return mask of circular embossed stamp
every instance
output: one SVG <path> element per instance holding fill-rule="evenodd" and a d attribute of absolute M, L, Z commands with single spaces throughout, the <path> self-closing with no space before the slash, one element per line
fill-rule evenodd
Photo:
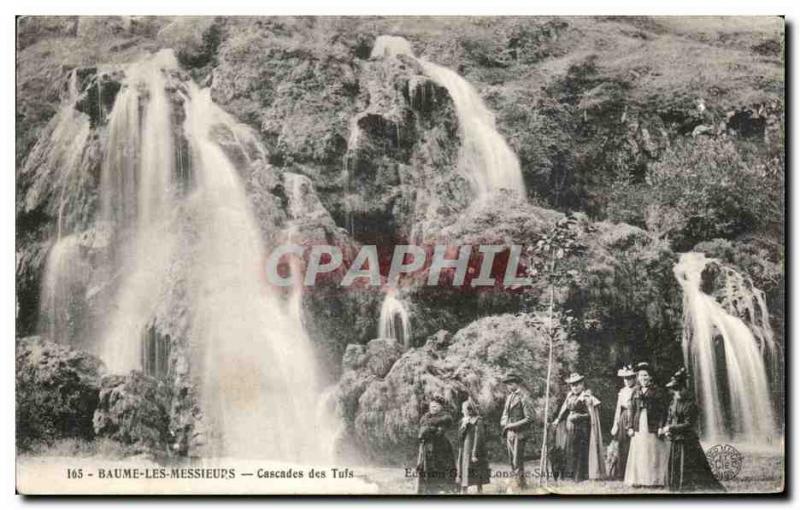
<path fill-rule="evenodd" d="M 709 448 L 706 452 L 706 456 L 712 471 L 716 478 L 721 481 L 733 480 L 739 473 L 742 466 L 743 456 L 735 447 L 729 444 L 718 444 Z"/>

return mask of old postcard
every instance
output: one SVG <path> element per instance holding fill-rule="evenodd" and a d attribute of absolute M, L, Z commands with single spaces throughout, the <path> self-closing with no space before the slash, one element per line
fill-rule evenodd
<path fill-rule="evenodd" d="M 281 494 L 481 495 L 777 494 L 785 491 L 785 32 L 781 17 L 288 17 L 18 16 L 16 22 L 16 487 L 19 494 Z"/>

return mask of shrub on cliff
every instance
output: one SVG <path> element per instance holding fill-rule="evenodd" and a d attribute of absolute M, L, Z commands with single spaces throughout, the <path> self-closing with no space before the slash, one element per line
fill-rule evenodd
<path fill-rule="evenodd" d="M 127 375 L 109 375 L 102 379 L 97 408 L 93 420 L 95 433 L 99 436 L 108 437 L 125 445 L 129 445 L 140 453 L 166 453 L 170 440 L 169 426 L 170 392 L 168 387 L 160 380 L 144 375 L 136 370 Z"/>
<path fill-rule="evenodd" d="M 609 209 L 612 217 L 644 224 L 657 235 L 671 240 L 674 247 L 683 251 L 703 240 L 718 238 L 733 239 L 742 234 L 760 231 L 766 228 L 780 228 L 783 218 L 783 188 L 782 175 L 771 171 L 764 153 L 759 149 L 725 138 L 702 137 L 678 142 L 666 150 L 662 158 L 648 168 L 644 183 L 620 183 L 612 192 L 614 205 Z M 642 215 L 638 218 L 623 217 L 618 213 L 623 209 L 637 211 Z"/>
<path fill-rule="evenodd" d="M 36 336 L 18 340 L 16 356 L 16 432 L 18 449 L 27 450 L 37 442 L 51 442 L 56 439 L 67 438 L 91 439 L 94 435 L 92 416 L 98 402 L 99 377 L 102 370 L 102 361 L 87 353 L 73 350 L 68 347 L 43 341 Z"/>

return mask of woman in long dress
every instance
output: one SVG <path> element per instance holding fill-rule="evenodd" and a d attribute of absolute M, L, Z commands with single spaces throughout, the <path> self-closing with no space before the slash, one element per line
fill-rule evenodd
<path fill-rule="evenodd" d="M 460 488 L 462 493 L 468 493 L 469 486 L 477 486 L 477 492 L 482 494 L 482 486 L 490 482 L 490 475 L 484 423 L 477 406 L 472 399 L 467 399 L 462 406 L 463 415 L 459 429 L 459 445 L 457 459 L 457 474 L 456 481 Z"/>
<path fill-rule="evenodd" d="M 695 429 L 697 417 L 697 409 L 694 400 L 687 387 L 686 371 L 682 369 L 676 373 L 665 387 L 673 392 L 673 398 L 668 411 L 665 423 L 661 430 L 662 434 L 670 439 L 670 448 L 667 473 L 667 484 L 670 490 L 677 491 L 702 491 L 725 492 L 724 488 L 715 477 L 711 470 L 704 452 L 699 442 Z"/>
<path fill-rule="evenodd" d="M 453 448 L 446 436 L 446 431 L 453 426 L 453 419 L 444 409 L 445 399 L 436 395 L 429 404 L 429 411 L 420 419 L 419 446 L 417 467 L 418 481 L 417 493 L 423 494 L 451 493 L 455 488 L 456 467 L 454 462 L 455 458 Z"/>
<path fill-rule="evenodd" d="M 632 416 L 631 406 L 633 393 L 636 382 L 636 374 L 631 366 L 626 366 L 618 371 L 617 375 L 623 379 L 624 385 L 620 390 L 619 389 L 613 424 L 610 432 L 613 440 L 617 442 L 617 463 L 612 472 L 608 473 L 609 477 L 619 480 L 624 479 L 631 438 L 628 435 L 628 430 L 631 426 Z"/>
<path fill-rule="evenodd" d="M 570 391 L 561 407 L 558 415 L 552 425 L 558 430 L 559 426 L 565 427 L 566 439 L 564 449 L 564 462 L 563 477 L 581 481 L 589 479 L 602 479 L 604 475 L 604 466 L 602 460 L 602 437 L 598 410 L 600 402 L 589 390 L 585 389 L 582 375 L 574 373 L 565 381 L 570 385 Z"/>
<path fill-rule="evenodd" d="M 666 410 L 666 399 L 663 391 L 654 384 L 651 377 L 649 365 L 641 363 L 637 366 L 638 378 L 638 385 L 632 394 L 632 420 L 627 432 L 631 439 L 624 480 L 626 484 L 635 487 L 663 487 L 666 482 L 666 470 L 669 452 L 669 444 L 658 436 L 659 428 L 665 418 Z"/>

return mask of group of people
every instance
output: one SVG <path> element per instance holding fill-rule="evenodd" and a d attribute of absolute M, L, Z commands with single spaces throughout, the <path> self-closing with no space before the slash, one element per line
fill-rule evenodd
<path fill-rule="evenodd" d="M 725 490 L 713 474 L 698 439 L 696 428 L 698 413 L 694 398 L 689 389 L 686 371 L 682 368 L 674 374 L 665 386 L 671 395 L 656 385 L 653 379 L 650 367 L 647 363 L 639 363 L 634 371 L 630 366 L 623 367 L 617 374 L 625 382 L 619 392 L 611 434 L 613 438 L 610 447 L 610 475 L 634 487 L 666 487 L 676 491 L 699 490 L 720 492 Z"/>
<path fill-rule="evenodd" d="M 462 403 L 462 417 L 458 431 L 458 448 L 455 452 L 446 434 L 453 425 L 453 420 L 445 410 L 446 400 L 440 396 L 434 396 L 429 405 L 429 411 L 420 419 L 419 444 L 417 467 L 418 494 L 450 493 L 458 491 L 466 494 L 473 485 L 478 493 L 482 493 L 482 487 L 490 482 L 486 427 L 476 402 L 469 398 Z M 531 399 L 521 386 L 522 379 L 516 374 L 508 374 L 503 381 L 510 390 L 505 402 L 501 423 L 503 437 L 511 466 L 511 475 L 521 487 L 525 487 L 524 464 L 525 442 L 534 419 L 534 414 Z"/>
<path fill-rule="evenodd" d="M 548 431 L 547 461 L 554 478 L 578 481 L 605 479 L 621 480 L 631 487 L 665 487 L 675 491 L 725 491 L 712 473 L 696 433 L 697 408 L 689 391 L 686 371 L 682 369 L 675 373 L 663 389 L 654 383 L 650 367 L 647 363 L 639 363 L 635 370 L 630 366 L 623 367 L 617 374 L 624 382 L 619 392 L 611 432 L 611 443 L 604 449 L 599 413 L 601 403 L 585 385 L 583 375 L 574 372 L 566 381 L 570 389 Z M 418 492 L 424 494 L 467 492 L 473 485 L 480 494 L 483 485 L 490 482 L 486 428 L 477 405 L 471 398 L 463 402 L 455 450 L 446 435 L 454 425 L 451 416 L 445 411 L 446 399 L 436 396 L 429 404 L 429 411 L 421 418 L 417 467 Z M 526 487 L 524 460 L 525 446 L 535 420 L 532 401 L 518 374 L 510 373 L 503 380 L 508 389 L 500 424 L 510 467 L 509 478 L 513 489 L 520 490 Z"/>

